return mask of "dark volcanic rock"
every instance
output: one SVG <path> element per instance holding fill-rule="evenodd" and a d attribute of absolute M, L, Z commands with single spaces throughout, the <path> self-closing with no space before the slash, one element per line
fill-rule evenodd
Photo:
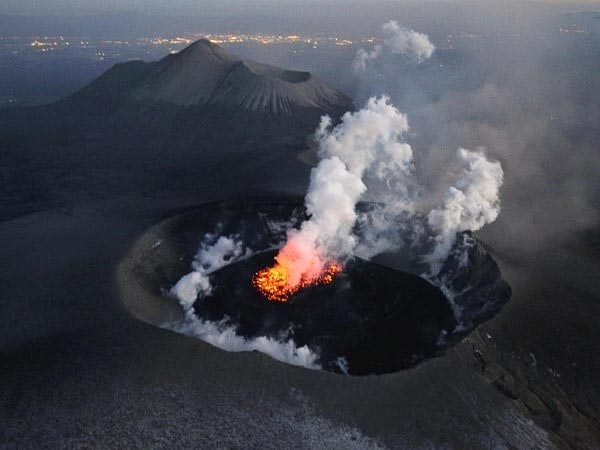
<path fill-rule="evenodd" d="M 113 98 L 128 101 L 143 101 L 189 107 L 212 105 L 232 110 L 273 114 L 300 115 L 315 110 L 322 114 L 337 115 L 353 108 L 353 100 L 309 72 L 294 71 L 243 59 L 229 53 L 223 48 L 206 40 L 199 40 L 178 53 L 169 55 L 157 62 L 146 63 L 134 61 L 116 65 L 92 83 L 73 96 L 72 100 L 85 102 L 91 99 Z"/>
<path fill-rule="evenodd" d="M 461 324 L 465 331 L 489 319 L 499 312 L 508 301 L 512 294 L 511 287 L 502 277 L 499 267 L 481 243 L 476 240 L 471 232 L 467 231 L 457 234 L 456 244 L 442 267 L 440 272 L 434 281 L 437 285 L 444 286 L 453 297 L 452 301 L 455 306 Z"/>
<path fill-rule="evenodd" d="M 296 294 L 286 303 L 269 302 L 251 284 L 253 273 L 273 263 L 274 251 L 257 254 L 248 260 L 225 267 L 212 275 L 213 293 L 193 305 L 199 318 L 214 321 L 226 320 L 237 327 L 238 333 L 246 338 L 263 336 L 292 338 L 298 347 L 306 345 L 320 355 L 320 364 L 327 370 L 341 371 L 338 358 L 344 358 L 351 374 L 387 373 L 407 368 L 441 351 L 440 338 L 451 332 L 456 325 L 452 310 L 443 294 L 436 288 L 421 278 L 358 259 L 351 260 L 340 275 L 329 285 L 309 287 Z"/>
<path fill-rule="evenodd" d="M 143 193 L 150 182 L 159 193 L 180 184 L 187 193 L 192 189 L 211 189 L 212 181 L 232 189 L 239 184 L 247 187 L 263 183 L 271 177 L 271 167 L 277 162 L 279 169 L 292 171 L 298 183 L 305 183 L 307 169 L 295 156 L 311 147 L 312 141 L 306 140 L 315 130 L 323 114 L 329 114 L 335 122 L 345 112 L 354 108 L 350 98 L 310 73 L 288 70 L 238 58 L 208 41 L 199 41 L 178 53 L 154 62 L 133 61 L 117 64 L 87 86 L 70 96 L 55 103 L 36 107 L 0 110 L 0 165 L 8 166 L 8 179 L 18 179 L 16 196 L 58 196 L 69 189 L 78 192 L 87 189 L 105 192 L 107 180 L 116 187 L 115 191 L 140 189 Z M 210 173 L 199 182 L 198 172 L 209 165 Z M 229 158 L 235 158 L 237 164 L 233 168 L 228 165 Z M 38 164 L 42 178 L 30 168 Z M 60 186 L 52 181 L 61 177 Z M 94 183 L 98 184 L 98 190 L 89 187 Z M 222 164 L 212 164 L 223 157 Z M 87 179 L 82 189 L 81 181 Z"/>

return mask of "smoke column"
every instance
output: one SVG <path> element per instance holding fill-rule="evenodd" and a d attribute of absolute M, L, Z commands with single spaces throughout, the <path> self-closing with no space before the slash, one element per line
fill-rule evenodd
<path fill-rule="evenodd" d="M 389 103 L 389 97 L 370 98 L 365 108 L 353 113 L 346 113 L 338 126 L 333 128 L 330 117 L 323 117 L 316 134 L 319 145 L 319 155 L 321 160 L 311 173 L 310 183 L 305 202 L 309 219 L 303 223 L 299 229 L 290 231 L 287 242 L 275 259 L 286 273 L 288 287 L 293 288 L 303 280 L 317 279 L 331 260 L 344 260 L 351 255 L 357 243 L 352 231 L 357 218 L 356 204 L 367 189 L 362 177 L 372 177 L 383 180 L 389 172 L 408 173 L 412 166 L 412 150 L 408 144 L 401 142 L 401 137 L 408 129 L 407 117 Z"/>
<path fill-rule="evenodd" d="M 447 256 L 455 241 L 456 233 L 465 230 L 477 231 L 487 224 L 496 220 L 500 210 L 499 191 L 503 181 L 503 171 L 499 162 L 495 161 L 489 161 L 482 153 L 470 151 L 462 148 L 457 151 L 456 158 L 463 168 L 462 175 L 443 195 L 441 205 L 428 213 L 427 222 L 434 234 L 435 246 L 433 251 L 427 258 L 431 264 L 434 275 L 439 269 L 439 265 Z"/>
<path fill-rule="evenodd" d="M 312 171 L 305 202 L 309 218 L 296 230 L 289 231 L 287 242 L 276 257 L 278 269 L 284 274 L 286 286 L 292 290 L 304 282 L 319 279 L 331 262 L 344 261 L 352 255 L 360 243 L 360 254 L 372 256 L 383 251 L 398 250 L 404 239 L 392 237 L 399 234 L 426 235 L 433 249 L 422 257 L 430 264 L 432 275 L 436 274 L 454 244 L 456 233 L 465 230 L 475 231 L 495 220 L 499 212 L 499 190 L 503 180 L 502 168 L 498 162 L 490 161 L 481 153 L 460 148 L 456 154 L 456 163 L 460 169 L 458 177 L 447 189 L 435 207 L 426 209 L 417 201 L 419 190 L 412 149 L 402 138 L 409 128 L 406 116 L 391 104 L 388 97 L 372 97 L 363 109 L 343 116 L 339 125 L 333 128 L 330 117 L 324 116 L 316 133 L 321 161 Z M 375 211 L 363 221 L 360 237 L 353 233 L 358 216 L 356 204 L 373 184 L 379 187 L 372 200 L 383 201 L 386 206 Z"/>
<path fill-rule="evenodd" d="M 457 150 L 455 164 L 460 169 L 456 178 L 432 207 L 426 207 L 419 199 L 424 190 L 419 183 L 419 175 L 414 167 L 412 147 L 402 140 L 409 128 L 407 118 L 385 97 L 370 98 L 363 109 L 345 114 L 335 128 L 328 116 L 323 117 L 316 133 L 319 149 L 320 163 L 312 170 L 305 202 L 308 218 L 299 228 L 288 231 L 287 241 L 276 257 L 275 274 L 288 292 L 294 292 L 305 283 L 314 282 L 326 273 L 332 264 L 343 263 L 356 252 L 363 257 L 371 257 L 385 251 L 397 251 L 403 249 L 405 241 L 425 240 L 428 245 L 409 249 L 421 254 L 422 259 L 430 265 L 430 276 L 436 275 L 453 246 L 457 232 L 468 230 L 476 231 L 495 220 L 499 213 L 499 192 L 503 179 L 503 170 L 498 162 L 488 160 L 482 152 L 463 149 Z M 211 290 L 209 275 L 217 269 L 251 254 L 235 236 L 219 236 L 209 235 L 197 254 L 193 264 L 194 271 L 183 277 L 171 290 L 187 312 L 200 295 L 209 295 Z M 362 216 L 358 226 L 361 232 L 355 235 L 358 216 L 356 205 L 372 186 L 371 199 L 384 205 Z"/>

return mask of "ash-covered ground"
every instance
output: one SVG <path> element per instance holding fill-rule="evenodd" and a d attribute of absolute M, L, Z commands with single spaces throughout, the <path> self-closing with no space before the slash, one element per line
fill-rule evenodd
<path fill-rule="evenodd" d="M 1 282 L 3 303 L 2 438 L 4 447 L 141 446 L 208 446 L 216 441 L 226 446 L 269 445 L 361 447 L 372 445 L 421 447 L 433 445 L 481 447 L 510 444 L 520 448 L 564 446 L 573 441 L 595 446 L 598 411 L 596 336 L 599 259 L 597 233 L 591 231 L 553 240 L 534 253 L 493 253 L 514 293 L 503 312 L 442 357 L 401 373 L 378 377 L 352 378 L 289 366 L 259 354 L 225 352 L 204 343 L 139 322 L 124 308 L 114 282 L 115 268 L 141 234 L 157 222 L 201 201 L 234 195 L 236 191 L 208 190 L 187 198 L 160 190 L 158 198 L 120 194 L 6 220 L 0 225 L 3 241 Z M 148 258 L 170 249 L 152 246 L 165 237 L 161 228 L 146 234 L 129 255 L 128 263 L 148 263 Z M 292 159 L 279 172 L 307 174 L 308 168 Z M 147 313 L 147 293 L 128 283 L 140 306 Z M 202 171 L 219 170 L 221 166 L 202 165 Z M 297 183 L 299 194 L 305 189 L 301 178 Z M 195 173 L 188 185 L 197 186 Z M 262 175 L 270 177 L 272 165 Z M 292 186 L 289 176 L 284 186 Z"/>

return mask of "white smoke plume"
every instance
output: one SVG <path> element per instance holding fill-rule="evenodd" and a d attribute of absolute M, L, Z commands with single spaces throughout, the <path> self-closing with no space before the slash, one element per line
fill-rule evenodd
<path fill-rule="evenodd" d="M 243 243 L 239 240 L 238 236 L 221 236 L 215 241 L 216 236 L 211 234 L 207 234 L 196 255 L 192 264 L 194 271 L 184 276 L 171 288 L 171 292 L 179 301 L 185 312 L 189 311 L 199 296 L 203 296 L 210 295 L 212 288 L 209 277 L 211 273 L 231 263 L 251 256 L 252 252 L 249 248 L 244 249 Z"/>
<path fill-rule="evenodd" d="M 433 271 L 446 258 L 455 241 L 456 232 L 467 230 L 477 231 L 487 224 L 496 220 L 500 210 L 499 191 L 503 181 L 503 171 L 499 162 L 487 160 L 484 154 L 460 148 L 455 156 L 463 168 L 461 177 L 444 193 L 441 205 L 428 213 L 427 218 L 428 225 L 435 234 L 435 246 L 433 251 L 427 258 L 432 265 Z"/>
<path fill-rule="evenodd" d="M 194 270 L 205 274 L 209 274 L 233 262 L 247 257 L 251 255 L 251 250 L 246 248 L 237 235 L 230 236 L 221 236 L 212 244 L 203 242 L 193 261 L 192 266 Z M 215 236 L 211 234 L 206 238 L 213 241 Z"/>
<path fill-rule="evenodd" d="M 359 48 L 353 62 L 353 66 L 356 72 L 367 70 L 368 63 L 380 57 L 383 51 L 383 45 L 378 44 L 369 52 L 363 48 Z"/>
<path fill-rule="evenodd" d="M 193 337 L 198 338 L 214 346 L 230 352 L 259 351 L 268 355 L 277 360 L 290 364 L 305 367 L 311 369 L 319 369 L 318 355 L 312 351 L 307 346 L 297 347 L 292 339 L 283 339 L 279 340 L 271 337 L 263 336 L 247 339 L 237 333 L 235 326 L 228 324 L 224 321 L 216 322 L 204 321 L 189 313 L 187 319 L 182 322 L 168 323 L 163 325 L 164 328 Z"/>
<path fill-rule="evenodd" d="M 179 301 L 184 311 L 189 311 L 199 295 L 205 296 L 210 295 L 212 288 L 210 281 L 207 275 L 200 272 L 195 271 L 183 276 L 172 288 L 171 292 Z"/>
<path fill-rule="evenodd" d="M 358 49 L 354 62 L 354 68 L 358 71 L 365 71 L 369 63 L 378 58 L 383 54 L 386 49 L 395 54 L 401 54 L 413 58 L 419 63 L 431 57 L 435 48 L 427 35 L 402 26 L 396 21 L 392 20 L 382 25 L 383 39 L 383 45 L 379 44 L 370 52 L 362 48 Z"/>
<path fill-rule="evenodd" d="M 411 55 L 415 57 L 418 61 L 422 61 L 431 57 L 436 47 L 431 42 L 426 34 L 409 29 L 399 25 L 397 21 L 393 20 L 384 24 L 382 28 L 384 35 L 384 45 L 389 48 L 393 53 Z"/>
<path fill-rule="evenodd" d="M 475 231 L 496 219 L 499 211 L 499 191 L 504 176 L 499 162 L 487 160 L 482 152 L 459 149 L 456 154 L 456 163 L 460 169 L 456 179 L 437 202 L 419 200 L 425 190 L 419 183 L 420 177 L 415 168 L 411 146 L 401 140 L 409 128 L 407 118 L 390 103 L 389 97 L 370 98 L 363 109 L 343 116 L 339 125 L 333 128 L 329 117 L 324 117 L 316 133 L 321 161 L 313 170 L 305 203 L 309 217 L 298 230 L 288 232 L 288 240 L 276 259 L 289 275 L 289 286 L 295 286 L 304 278 L 310 279 L 318 277 L 328 262 L 334 260 L 343 261 L 354 255 L 368 258 L 387 251 L 399 251 L 407 242 L 415 245 L 425 237 L 433 246 L 433 251 L 422 246 L 412 249 L 428 262 L 434 276 L 451 250 L 457 232 L 468 230 Z M 381 205 L 359 216 L 355 207 L 368 190 L 371 194 L 369 199 Z"/>
<path fill-rule="evenodd" d="M 302 224 L 299 230 L 290 231 L 287 242 L 277 257 L 277 261 L 289 274 L 289 285 L 296 286 L 303 277 L 310 279 L 316 278 L 323 270 L 326 263 L 331 259 L 343 260 L 351 255 L 357 243 L 352 231 L 357 218 L 356 205 L 367 189 L 362 177 L 384 180 L 392 174 L 408 174 L 412 167 L 412 150 L 408 144 L 401 142 L 402 135 L 408 130 L 407 118 L 389 103 L 388 97 L 370 98 L 365 108 L 353 113 L 346 113 L 338 126 L 333 128 L 330 117 L 324 116 L 316 134 L 320 149 L 319 154 L 321 160 L 311 173 L 310 185 L 305 200 L 309 219 Z"/>
<path fill-rule="evenodd" d="M 449 168 L 450 175 L 455 172 L 450 169 L 457 165 L 459 170 L 441 198 L 432 203 L 419 181 L 424 181 L 416 170 L 410 145 L 402 141 L 403 136 L 409 129 L 407 118 L 392 105 L 387 97 L 371 97 L 363 109 L 343 116 L 340 124 L 333 128 L 329 117 L 324 117 L 316 133 L 321 161 L 311 174 L 311 180 L 306 199 L 306 207 L 310 217 L 299 229 L 290 232 L 288 242 L 276 260 L 299 279 L 304 274 L 320 273 L 325 262 L 332 259 L 343 260 L 354 254 L 369 258 L 386 251 L 398 251 L 410 242 L 414 248 L 403 250 L 417 252 L 430 265 L 431 275 L 436 274 L 452 248 L 457 232 L 468 230 L 476 231 L 497 218 L 499 211 L 499 193 L 503 178 L 503 172 L 499 162 L 488 160 L 482 151 L 472 151 L 461 148 L 456 152 L 455 161 Z M 368 190 L 371 194 L 370 199 L 381 205 L 358 216 L 356 205 Z M 428 248 L 418 244 L 424 238 L 431 244 Z M 421 201 L 419 197 L 426 197 L 429 201 Z"/>

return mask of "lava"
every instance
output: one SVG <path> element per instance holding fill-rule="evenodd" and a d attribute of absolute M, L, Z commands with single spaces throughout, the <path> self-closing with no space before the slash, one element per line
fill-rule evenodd
<path fill-rule="evenodd" d="M 310 276 L 303 274 L 298 282 L 294 283 L 290 283 L 290 270 L 278 261 L 272 266 L 258 271 L 254 276 L 252 282 L 254 287 L 264 296 L 270 301 L 283 302 L 287 302 L 290 297 L 302 289 L 309 286 L 330 284 L 334 279 L 342 270 L 342 265 L 337 262 L 330 262 L 323 265 L 323 270 L 316 276 Z"/>

